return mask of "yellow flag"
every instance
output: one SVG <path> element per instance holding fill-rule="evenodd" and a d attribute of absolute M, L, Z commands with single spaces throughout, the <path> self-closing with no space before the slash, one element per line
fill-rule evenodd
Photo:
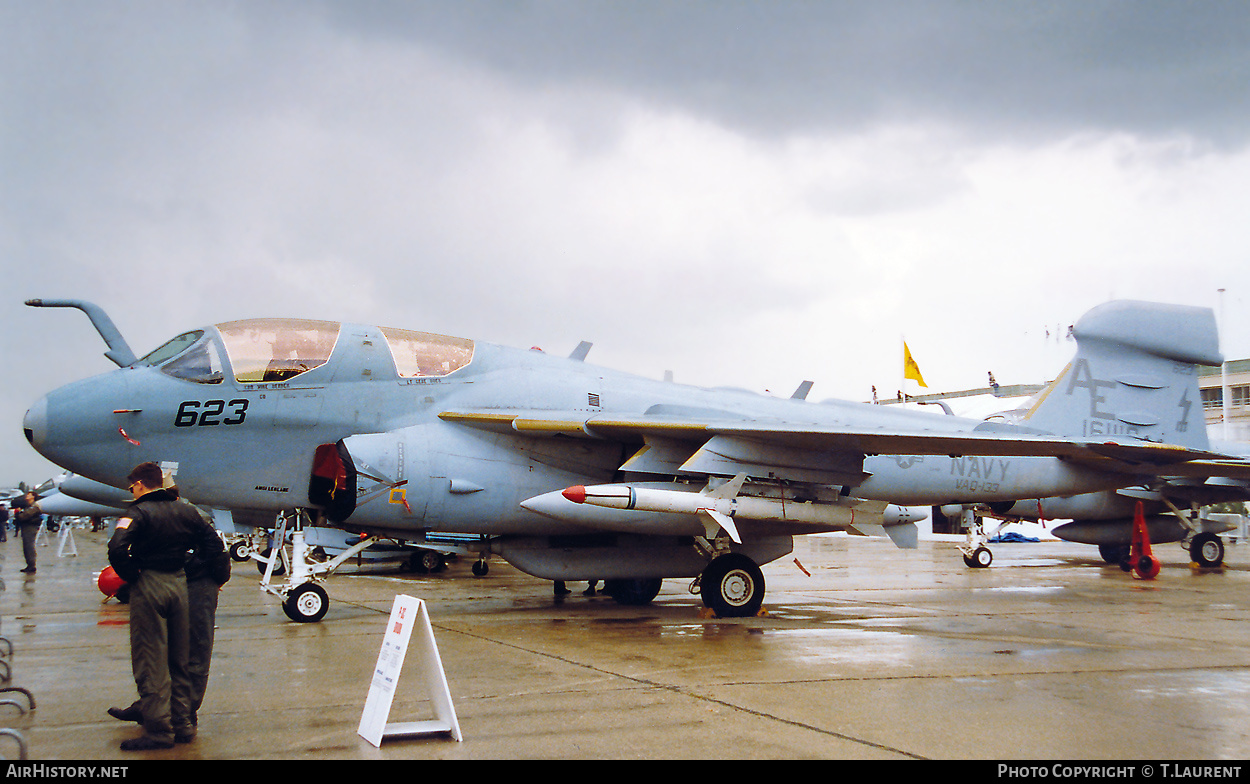
<path fill-rule="evenodd" d="M 905 341 L 903 342 L 904 353 L 904 379 L 914 379 L 921 387 L 927 388 L 927 384 L 924 382 L 923 377 L 917 364 L 913 358 Z"/>

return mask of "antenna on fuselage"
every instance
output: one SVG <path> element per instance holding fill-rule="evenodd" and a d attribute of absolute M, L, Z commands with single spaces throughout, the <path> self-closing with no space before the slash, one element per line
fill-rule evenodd
<path fill-rule="evenodd" d="M 791 397 L 792 400 L 806 400 L 807 397 L 815 382 L 808 380 L 804 380 L 798 387 Z"/>
<path fill-rule="evenodd" d="M 25 302 L 28 307 L 51 307 L 74 308 L 84 311 L 109 348 L 104 355 L 120 367 L 126 367 L 136 362 L 137 358 L 111 319 L 103 309 L 93 303 L 77 300 L 52 300 L 32 299 Z"/>

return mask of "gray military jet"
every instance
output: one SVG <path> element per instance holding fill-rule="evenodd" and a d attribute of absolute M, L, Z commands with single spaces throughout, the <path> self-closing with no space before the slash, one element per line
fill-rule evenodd
<path fill-rule="evenodd" d="M 807 403 L 803 387 L 790 400 L 654 381 L 589 365 L 584 343 L 569 358 L 405 329 L 323 321 L 264 318 L 224 323 L 182 333 L 142 358 L 136 357 L 103 311 L 89 302 L 32 300 L 31 306 L 80 308 L 90 317 L 120 369 L 54 390 L 31 407 L 23 423 L 27 439 L 44 457 L 83 476 L 118 487 L 134 464 L 151 460 L 175 472 L 184 496 L 259 525 L 277 515 L 282 529 L 296 509 L 345 530 L 408 541 L 430 531 L 481 535 L 480 574 L 493 553 L 533 576 L 551 580 L 601 580 L 617 602 L 645 605 L 657 595 L 663 578 L 695 578 L 692 588 L 721 617 L 758 613 L 766 588 L 759 566 L 790 553 L 794 535 L 833 531 L 886 532 L 899 546 L 915 545 L 915 520 L 890 505 L 993 504 L 1111 490 L 1154 482 L 1159 477 L 1250 476 L 1248 463 L 1209 451 L 1194 366 L 1221 362 L 1211 310 L 1137 302 L 1113 302 L 1090 311 L 1076 326 L 1077 352 L 1072 364 L 1016 422 L 988 422 L 839 401 Z M 316 570 L 298 566 L 303 555 L 297 531 L 291 580 L 281 592 L 288 615 L 297 620 L 320 620 L 329 604 Z M 988 564 L 988 551 L 974 539 L 964 557 Z"/>
<path fill-rule="evenodd" d="M 1024 520 L 1059 522 L 1050 531 L 1055 537 L 1068 541 L 1097 546 L 1101 557 L 1108 563 L 1127 565 L 1136 506 L 1141 503 L 1150 541 L 1154 544 L 1178 542 L 1189 552 L 1193 563 L 1206 569 L 1222 565 L 1226 548 L 1219 534 L 1237 529 L 1237 515 L 1210 513 L 1205 507 L 1218 503 L 1250 500 L 1250 482 L 1244 479 L 1175 477 L 1158 479 L 1142 485 L 1067 497 L 1031 499 L 971 511 L 981 516 L 995 518 L 1007 523 Z M 966 515 L 969 510 L 959 506 L 944 506 L 933 511 L 948 517 Z M 1228 444 L 1220 451 L 1245 458 L 1243 445 Z"/>

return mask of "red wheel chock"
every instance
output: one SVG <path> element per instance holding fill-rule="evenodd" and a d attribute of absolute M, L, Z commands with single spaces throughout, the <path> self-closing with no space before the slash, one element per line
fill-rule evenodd
<path fill-rule="evenodd" d="M 1130 551 L 1130 563 L 1133 571 L 1139 579 L 1153 579 L 1159 574 L 1161 567 L 1160 561 L 1153 555 L 1144 516 L 1142 502 L 1138 501 L 1136 505 Z"/>

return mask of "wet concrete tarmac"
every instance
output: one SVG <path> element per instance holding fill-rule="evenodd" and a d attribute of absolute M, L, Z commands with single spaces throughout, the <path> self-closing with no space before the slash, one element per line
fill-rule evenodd
<path fill-rule="evenodd" d="M 1245 760 L 1250 752 L 1250 544 L 1230 545 L 1223 570 L 1195 572 L 1177 544 L 1155 547 L 1165 566 L 1158 579 L 1144 582 L 1100 561 L 1094 548 L 1057 542 L 995 545 L 991 569 L 969 570 L 949 542 L 923 542 L 917 551 L 900 551 L 884 540 L 837 537 L 799 537 L 794 555 L 765 567 L 767 616 L 748 619 L 705 619 L 685 580 L 668 580 L 654 605 L 637 609 L 582 595 L 583 583 L 558 602 L 550 585 L 493 560 L 489 576 L 474 578 L 466 559 L 435 575 L 413 575 L 392 566 L 346 567 L 325 584 L 334 604 L 321 624 L 295 624 L 259 586 L 255 566 L 239 563 L 222 594 L 213 671 L 196 741 L 163 752 L 123 753 L 118 744 L 138 731 L 105 715 L 106 708 L 132 701 L 126 606 L 102 601 L 94 577 L 105 564 L 105 535 L 74 531 L 78 556 L 57 557 L 57 539 L 41 549 L 37 575 L 23 575 L 20 542 L 1 543 L 0 633 L 12 641 L 12 684 L 30 689 L 38 704 L 32 712 L 0 704 L 0 726 L 19 730 L 36 760 L 235 759 L 797 759 L 864 759 Z M 384 741 L 378 749 L 356 734 L 393 598 L 401 593 L 425 599 L 464 740 L 435 737 Z M 389 720 L 416 721 L 432 715 L 410 653 Z M 12 738 L 0 738 L 0 756 L 16 758 Z"/>

